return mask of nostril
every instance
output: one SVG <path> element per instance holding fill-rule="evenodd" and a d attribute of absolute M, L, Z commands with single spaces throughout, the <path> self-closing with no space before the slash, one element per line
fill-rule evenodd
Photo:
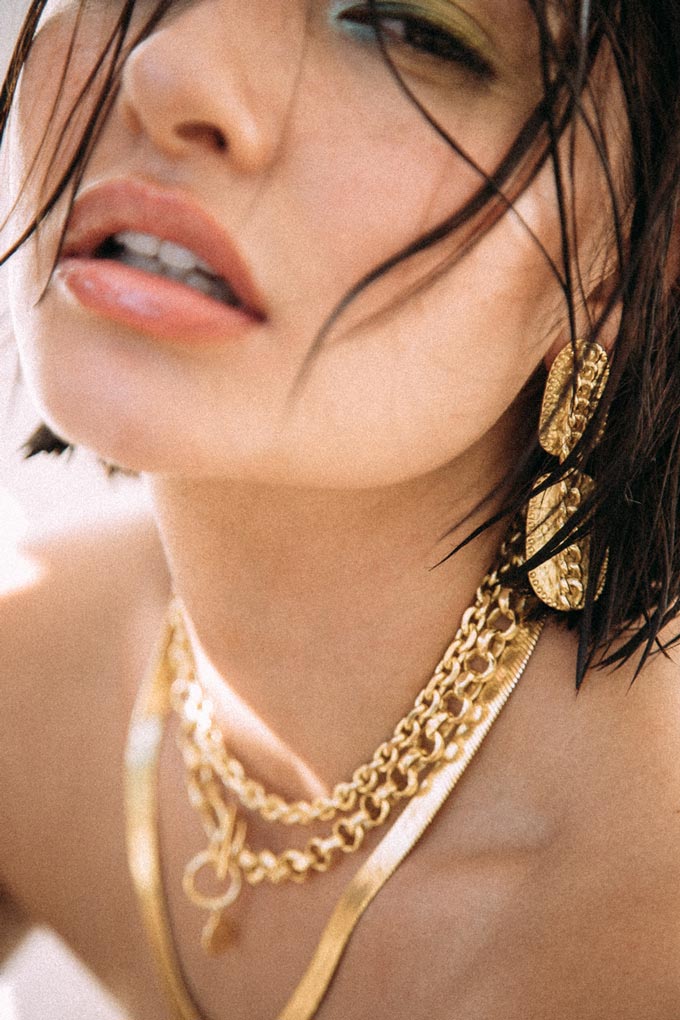
<path fill-rule="evenodd" d="M 219 152 L 224 152 L 227 148 L 227 140 L 222 131 L 210 124 L 197 122 L 198 123 L 185 124 L 177 127 L 176 133 L 179 137 L 188 142 L 201 144 Z"/>

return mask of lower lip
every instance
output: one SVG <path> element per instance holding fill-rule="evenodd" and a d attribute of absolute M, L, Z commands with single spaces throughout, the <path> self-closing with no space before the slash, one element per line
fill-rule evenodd
<path fill-rule="evenodd" d="M 245 309 L 228 306 L 178 282 L 128 267 L 116 261 L 69 257 L 61 260 L 55 275 L 84 308 L 127 327 L 161 340 L 186 343 L 201 342 L 226 342 L 243 334 L 262 320 Z"/>

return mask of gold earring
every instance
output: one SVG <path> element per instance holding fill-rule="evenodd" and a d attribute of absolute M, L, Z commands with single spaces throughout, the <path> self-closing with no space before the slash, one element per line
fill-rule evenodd
<path fill-rule="evenodd" d="M 546 384 L 539 425 L 539 440 L 543 449 L 557 457 L 562 464 L 581 439 L 595 412 L 609 376 L 609 362 L 605 349 L 596 343 L 579 340 L 563 349 L 553 363 Z M 572 469 L 562 479 L 530 499 L 527 510 L 526 555 L 528 559 L 536 555 L 559 530 L 564 527 L 584 500 L 593 493 L 594 480 L 579 469 Z M 584 607 L 590 561 L 590 537 L 584 536 L 529 572 L 529 580 L 536 595 L 549 606 L 560 611 L 580 610 Z M 606 561 L 598 580 L 596 599 L 601 594 L 606 575 Z M 544 475 L 538 482 L 539 487 L 547 479 Z"/>

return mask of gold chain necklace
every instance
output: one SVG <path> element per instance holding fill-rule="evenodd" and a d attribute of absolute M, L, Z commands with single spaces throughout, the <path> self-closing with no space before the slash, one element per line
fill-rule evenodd
<path fill-rule="evenodd" d="M 536 600 L 518 595 L 501 584 L 507 566 L 519 563 L 517 535 L 502 549 L 501 567 L 484 578 L 473 607 L 466 612 L 459 631 L 441 663 L 453 657 L 460 665 L 445 666 L 443 673 L 453 676 L 472 704 L 466 730 L 460 722 L 449 731 L 444 753 L 423 774 L 419 788 L 352 878 L 332 912 L 301 981 L 278 1016 L 278 1020 L 312 1020 L 326 996 L 349 940 L 364 912 L 417 843 L 449 797 L 515 687 L 535 647 L 543 625 Z M 161 862 L 161 846 L 158 828 L 159 808 L 157 790 L 164 722 L 171 709 L 169 692 L 178 678 L 176 652 L 176 609 L 165 625 L 148 672 L 138 692 L 128 735 L 125 791 L 129 863 L 148 934 L 168 996 L 174 1020 L 205 1020 L 185 977 L 177 952 L 167 904 Z M 204 823 L 211 823 L 207 833 L 214 833 L 215 811 L 227 810 L 234 824 L 237 819 L 233 801 L 228 808 L 224 795 L 236 796 L 217 779 L 218 774 L 208 761 L 206 771 L 195 774 L 196 788 L 190 783 L 197 760 L 193 758 L 188 778 L 197 809 L 205 807 L 206 780 L 214 779 L 219 797 L 214 805 L 205 811 Z M 207 928 L 215 935 L 222 911 L 215 899 Z M 219 847 L 210 841 L 207 860 L 215 867 L 212 855 Z M 482 667 L 485 652 L 490 652 L 486 669 Z M 235 848 L 231 831 L 230 862 Z M 217 745 L 224 742 L 218 732 Z M 231 881 L 228 867 L 224 877 Z"/>
<path fill-rule="evenodd" d="M 247 776 L 243 766 L 229 751 L 214 718 L 213 706 L 196 679 L 193 655 L 178 601 L 173 604 L 168 659 L 172 677 L 171 703 L 181 722 L 178 742 L 184 759 L 190 801 L 201 817 L 209 845 L 188 861 L 183 878 L 184 891 L 192 903 L 209 912 L 202 939 L 205 950 L 217 953 L 227 945 L 228 933 L 223 914 L 239 896 L 244 879 L 250 886 L 287 881 L 304 882 L 313 872 L 328 872 L 338 853 L 356 853 L 370 831 L 383 825 L 399 802 L 414 798 L 438 763 L 463 760 L 476 739 L 476 733 L 485 723 L 485 705 L 507 646 L 524 633 L 528 599 L 503 585 L 503 573 L 519 562 L 514 541 L 503 545 L 500 565 L 485 577 L 455 636 L 409 713 L 399 721 L 390 738 L 378 747 L 370 761 L 356 769 L 349 781 L 337 784 L 331 795 L 310 801 L 288 802 Z M 268 823 L 305 826 L 317 822 L 332 822 L 328 835 L 311 837 L 303 848 L 289 848 L 278 854 L 268 848 L 256 850 L 246 844 L 247 825 L 236 804 L 249 813 L 256 813 Z M 203 893 L 196 882 L 203 869 L 211 869 L 221 891 L 216 894 Z"/>

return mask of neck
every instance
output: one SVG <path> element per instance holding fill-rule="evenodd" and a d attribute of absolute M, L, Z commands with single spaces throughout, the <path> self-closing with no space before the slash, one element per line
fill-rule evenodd
<path fill-rule="evenodd" d="M 345 778 L 387 737 L 431 675 L 494 556 L 501 535 L 493 528 L 436 569 L 431 569 L 493 508 L 487 506 L 449 534 L 452 523 L 468 514 L 481 493 L 461 490 L 452 467 L 393 488 L 345 492 L 295 489 L 221 481 L 153 480 L 154 502 L 176 592 L 184 605 L 197 653 L 197 671 L 212 698 L 230 747 L 260 778 L 289 796 L 312 797 Z"/>

